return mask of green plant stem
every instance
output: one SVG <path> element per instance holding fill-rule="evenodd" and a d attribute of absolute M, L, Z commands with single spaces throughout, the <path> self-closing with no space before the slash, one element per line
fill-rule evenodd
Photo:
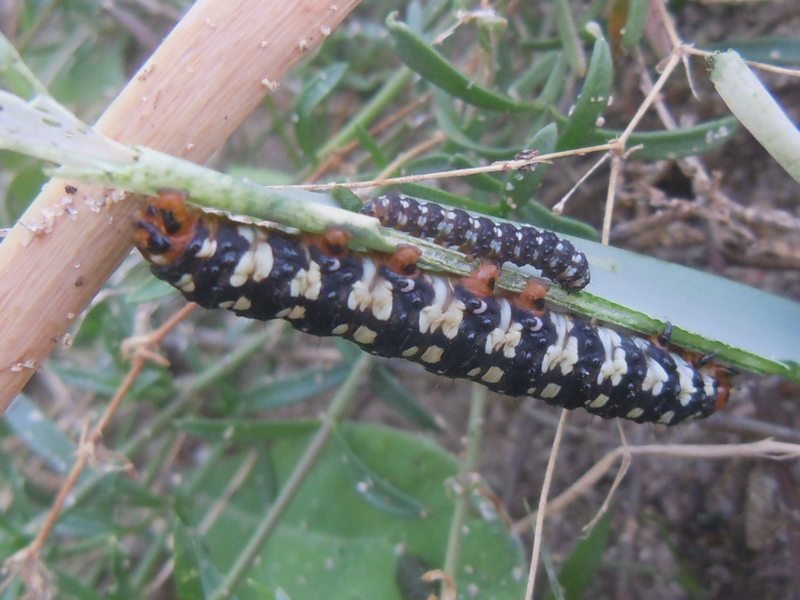
<path fill-rule="evenodd" d="M 471 388 L 471 399 L 465 452 L 459 475 L 458 494 L 455 502 L 453 516 L 449 532 L 447 548 L 445 558 L 444 570 L 454 582 L 455 580 L 463 537 L 463 527 L 469 506 L 472 483 L 472 474 L 475 470 L 480 451 L 485 410 L 488 398 L 488 389 L 481 385 L 473 384 Z"/>
<path fill-rule="evenodd" d="M 261 549 L 263 545 L 276 526 L 320 456 L 335 429 L 354 398 L 358 385 L 364 378 L 372 360 L 370 355 L 364 354 L 354 364 L 352 371 L 342 385 L 322 418 L 321 424 L 295 468 L 282 488 L 274 503 L 221 583 L 211 595 L 211 600 L 221 600 L 230 597 Z"/>

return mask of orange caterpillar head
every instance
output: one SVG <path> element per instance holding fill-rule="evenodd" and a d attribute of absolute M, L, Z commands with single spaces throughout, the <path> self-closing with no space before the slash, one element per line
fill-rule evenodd
<path fill-rule="evenodd" d="M 136 246 L 148 259 L 157 264 L 169 264 L 177 259 L 194 237 L 195 226 L 199 218 L 200 211 L 185 204 L 186 193 L 174 190 L 164 190 L 156 197 L 148 199 L 143 209 L 138 212 L 135 224 L 134 241 Z"/>

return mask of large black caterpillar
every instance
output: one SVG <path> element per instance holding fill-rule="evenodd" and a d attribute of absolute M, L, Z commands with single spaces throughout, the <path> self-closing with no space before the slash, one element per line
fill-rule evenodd
<path fill-rule="evenodd" d="M 372 200 L 363 207 L 362 212 L 378 219 L 383 226 L 393 228 L 447 247 L 455 248 L 467 254 L 499 264 L 507 262 L 520 266 L 530 265 L 539 270 L 544 276 L 565 288 L 574 291 L 584 288 L 590 281 L 589 265 L 585 255 L 576 249 L 573 244 L 551 232 L 537 229 L 531 226 L 520 226 L 505 222 L 496 222 L 486 217 L 473 215 L 461 209 L 446 207 L 430 202 L 425 202 L 395 193 L 387 193 Z"/>
<path fill-rule="evenodd" d="M 135 242 L 157 276 L 179 289 L 186 298 L 208 308 L 227 308 L 242 316 L 263 320 L 284 318 L 298 329 L 318 336 L 341 335 L 374 355 L 411 359 L 436 374 L 474 380 L 495 391 L 512 396 L 530 395 L 565 408 L 581 407 L 604 418 L 621 417 L 640 422 L 675 424 L 690 418 L 705 417 L 724 404 L 728 394 L 727 378 L 723 368 L 708 364 L 693 364 L 682 356 L 642 337 L 631 336 L 544 308 L 544 286 L 533 279 L 521 294 L 502 295 L 493 293 L 499 267 L 485 262 L 468 278 L 432 274 L 417 267 L 420 251 L 414 246 L 401 246 L 392 255 L 355 253 L 346 247 L 350 236 L 343 230 L 333 230 L 324 235 L 292 235 L 265 226 L 246 224 L 187 205 L 182 194 L 171 191 L 149 201 L 136 220 Z"/>

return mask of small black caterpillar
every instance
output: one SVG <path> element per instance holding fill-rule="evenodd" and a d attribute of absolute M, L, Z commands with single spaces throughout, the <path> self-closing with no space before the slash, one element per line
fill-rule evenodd
<path fill-rule="evenodd" d="M 181 192 L 167 192 L 148 202 L 136 221 L 135 242 L 157 276 L 178 288 L 186 298 L 208 308 L 227 308 L 242 316 L 264 320 L 283 317 L 298 329 L 320 336 L 343 336 L 375 355 L 407 358 L 440 375 L 474 380 L 499 393 L 515 396 L 530 395 L 566 408 L 582 407 L 596 415 L 672 425 L 691 418 L 706 417 L 725 403 L 729 391 L 724 368 L 701 363 L 696 366 L 682 356 L 644 338 L 624 335 L 606 327 L 594 327 L 587 320 L 547 310 L 543 307 L 544 285 L 532 280 L 521 294 L 503 295 L 493 293 L 499 267 L 485 262 L 467 279 L 430 273 L 418 268 L 419 248 L 401 245 L 393 255 L 355 253 L 347 248 L 349 233 L 335 229 L 324 235 L 291 235 L 265 226 L 245 224 L 187 205 Z"/>
<path fill-rule="evenodd" d="M 573 244 L 551 232 L 537 229 L 531 226 L 519 226 L 505 222 L 498 223 L 486 217 L 472 215 L 461 209 L 445 207 L 431 202 L 425 202 L 395 193 L 386 193 L 369 202 L 363 207 L 362 212 L 378 219 L 383 226 L 393 228 L 447 247 L 455 248 L 469 255 L 500 264 L 507 262 L 520 266 L 530 265 L 540 270 L 544 276 L 571 291 L 578 291 L 590 283 L 589 265 L 585 255 L 576 249 Z"/>

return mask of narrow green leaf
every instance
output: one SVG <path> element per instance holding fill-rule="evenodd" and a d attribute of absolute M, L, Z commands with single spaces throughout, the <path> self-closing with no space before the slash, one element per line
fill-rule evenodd
<path fill-rule="evenodd" d="M 220 574 L 212 564 L 199 537 L 192 531 L 183 525 L 180 519 L 175 519 L 173 526 L 174 558 L 174 580 L 180 600 L 205 600 L 222 580 Z"/>
<path fill-rule="evenodd" d="M 7 424 L 17 436 L 21 440 L 26 444 L 31 451 L 47 463 L 49 467 L 58 473 L 66 473 L 73 463 L 76 448 L 61 432 L 56 424 L 45 414 L 24 394 L 19 394 L 4 415 Z"/>
<path fill-rule="evenodd" d="M 557 150 L 577 148 L 584 145 L 589 133 L 597 127 L 597 121 L 607 107 L 611 96 L 613 77 L 613 63 L 608 43 L 603 39 L 598 39 L 595 43 L 586 78 L 573 110 L 559 140 Z"/>
<path fill-rule="evenodd" d="M 574 548 L 562 567 L 559 579 L 565 600 L 580 600 L 584 595 L 603 561 L 603 556 L 608 544 L 611 520 L 607 512 L 595 526 L 591 533 Z M 548 594 L 548 599 L 554 599 L 553 594 Z"/>
<path fill-rule="evenodd" d="M 171 286 L 162 280 L 158 279 L 150 275 L 147 279 L 127 293 L 125 297 L 125 302 L 133 305 L 159 300 L 171 296 L 177 297 L 177 293 L 174 287 Z"/>
<path fill-rule="evenodd" d="M 314 117 L 315 109 L 335 88 L 339 84 L 348 68 L 347 63 L 334 63 L 324 68 L 309 81 L 298 98 L 295 107 L 296 120 L 295 125 L 295 132 L 299 146 L 310 160 L 315 158 L 317 146 L 320 142 L 319 134 L 320 132 L 319 119 Z"/>
<path fill-rule="evenodd" d="M 497 111 L 528 111 L 535 108 L 533 104 L 520 103 L 477 84 L 460 73 L 448 60 L 417 33 L 407 25 L 396 20 L 397 13 L 393 12 L 387 17 L 386 25 L 392 35 L 398 57 L 410 68 L 431 84 L 476 107 Z"/>
<path fill-rule="evenodd" d="M 349 366 L 332 369 L 309 369 L 295 374 L 283 376 L 272 382 L 256 385 L 243 392 L 239 399 L 240 404 L 251 409 L 271 409 L 292 404 L 306 399 L 339 385 L 346 377 L 350 370 Z"/>
<path fill-rule="evenodd" d="M 529 172 L 518 171 L 510 172 L 506 175 L 504 189 L 506 194 L 517 207 L 521 207 L 532 201 L 534 195 L 550 166 L 545 163 L 535 164 L 533 171 Z M 525 148 L 543 154 L 554 152 L 558 133 L 556 124 L 551 124 L 536 132 L 525 144 Z"/>
<path fill-rule="evenodd" d="M 549 52 L 531 63 L 529 67 L 523 71 L 511 85 L 508 92 L 515 97 L 521 97 L 532 94 L 533 91 L 544 85 L 555 67 L 561 53 L 555 52 Z"/>
<path fill-rule="evenodd" d="M 622 37 L 622 43 L 625 48 L 632 49 L 638 44 L 643 34 L 649 9 L 650 0 L 628 0 L 628 12 L 624 30 Z"/>
<path fill-rule="evenodd" d="M 709 58 L 711 69 L 710 78 L 719 94 L 737 118 L 770 154 L 796 181 L 800 182 L 800 132 L 781 107 L 735 51 L 729 51 Z"/>
<path fill-rule="evenodd" d="M 356 128 L 356 135 L 361 145 L 368 153 L 377 168 L 382 169 L 388 165 L 389 161 L 373 138 L 364 127 L 359 124 Z"/>
<path fill-rule="evenodd" d="M 434 96 L 436 103 L 435 113 L 438 127 L 447 135 L 449 140 L 462 147 L 475 152 L 482 156 L 493 159 L 508 159 L 516 154 L 521 149 L 517 147 L 496 147 L 477 142 L 470 137 L 461 129 L 452 98 L 443 92 L 436 90 Z"/>
<path fill-rule="evenodd" d="M 634 159 L 645 160 L 655 160 L 674 159 L 688 156 L 699 155 L 719 148 L 730 140 L 738 129 L 738 121 L 733 117 L 724 117 L 690 127 L 672 130 L 636 132 L 629 138 L 628 147 L 644 146 L 631 155 Z M 621 131 L 602 129 L 597 129 L 589 135 L 587 142 L 591 144 L 602 144 L 619 137 Z"/>
<path fill-rule="evenodd" d="M 710 51 L 724 51 L 729 49 L 737 52 L 746 60 L 776 65 L 791 66 L 800 66 L 800 37 L 765 36 L 742 40 L 733 40 L 703 45 L 703 49 Z"/>
<path fill-rule="evenodd" d="M 338 433 L 336 437 L 342 452 L 340 459 L 352 481 L 355 491 L 373 507 L 392 516 L 421 518 L 428 512 L 427 508 L 419 501 L 390 484 L 385 478 L 367 466 L 349 445 L 345 435 Z"/>
<path fill-rule="evenodd" d="M 372 387 L 375 394 L 389 406 L 418 426 L 438 431 L 442 430 L 431 414 L 421 405 L 415 399 L 395 376 L 390 373 L 383 365 L 379 364 L 371 371 Z"/>
<path fill-rule="evenodd" d="M 180 419 L 173 424 L 179 430 L 188 432 L 194 435 L 214 439 L 223 439 L 244 444 L 249 444 L 305 434 L 316 430 L 319 426 L 319 422 L 315 420 L 308 420 L 300 421 L 296 420 L 288 421 L 273 420 L 267 421 L 255 421 L 251 419 Z"/>
<path fill-rule="evenodd" d="M 556 0 L 555 7 L 556 22 L 559 34 L 564 50 L 565 55 L 572 69 L 579 77 L 583 77 L 586 73 L 586 59 L 582 44 L 577 32 L 572 13 L 573 9 L 567 0 Z"/>
<path fill-rule="evenodd" d="M 360 212 L 363 205 L 360 198 L 348 188 L 340 186 L 336 186 L 330 193 L 339 206 L 353 212 Z"/>

